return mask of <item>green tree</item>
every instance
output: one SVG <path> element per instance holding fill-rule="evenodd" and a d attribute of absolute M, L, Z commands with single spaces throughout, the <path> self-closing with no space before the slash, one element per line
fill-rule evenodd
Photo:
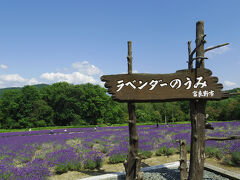
<path fill-rule="evenodd" d="M 24 86 L 21 90 L 21 99 L 20 97 L 18 102 L 19 106 L 19 110 L 20 116 L 18 122 L 20 127 L 23 128 L 30 127 L 34 127 L 35 125 L 35 118 L 30 115 L 34 112 L 34 106 L 35 102 L 40 100 L 40 93 L 38 89 L 36 87 L 32 86 Z"/>
<path fill-rule="evenodd" d="M 161 116 L 159 111 L 154 111 L 151 115 L 151 121 L 154 122 L 158 123 L 162 121 L 162 116 Z"/>
<path fill-rule="evenodd" d="M 81 92 L 80 100 L 81 104 L 80 109 L 80 114 L 82 118 L 86 120 L 89 124 L 93 124 L 108 123 L 106 122 L 113 123 L 119 123 L 123 117 L 123 112 L 120 107 L 118 103 L 112 101 L 110 97 L 106 94 L 106 89 L 103 88 L 98 85 L 89 84 L 89 83 L 87 84 L 79 85 L 79 89 Z"/>
<path fill-rule="evenodd" d="M 53 112 L 53 122 L 54 124 L 59 126 L 64 125 L 70 125 L 74 120 L 76 123 L 76 118 L 79 118 L 75 115 L 78 113 L 80 107 L 79 106 L 78 99 L 75 97 L 78 97 L 81 92 L 76 91 L 74 85 L 69 84 L 66 82 L 62 82 L 58 83 L 55 83 L 51 86 L 47 86 L 41 89 L 41 92 L 43 100 L 52 108 Z"/>
<path fill-rule="evenodd" d="M 236 102 L 233 113 L 233 120 L 240 120 L 240 96 L 239 94 L 236 98 Z"/>
<path fill-rule="evenodd" d="M 32 119 L 34 126 L 35 127 L 39 127 L 50 126 L 54 125 L 53 120 L 53 113 L 54 113 L 52 109 L 45 101 L 41 99 L 42 100 L 38 100 L 34 101 L 33 106 L 33 111 L 29 114 L 29 118 Z"/>
<path fill-rule="evenodd" d="M 147 112 L 141 109 L 136 109 L 136 114 L 137 122 L 150 122 L 151 121 L 151 117 L 150 113 Z"/>
<path fill-rule="evenodd" d="M 2 95 L 2 97 L 0 101 L 0 120 L 1 128 L 18 128 L 20 127 L 19 122 L 18 122 L 21 116 L 19 112 L 20 107 L 18 102 L 21 98 L 21 90 L 17 89 L 13 89 L 9 90 L 6 90 Z"/>
<path fill-rule="evenodd" d="M 53 109 L 54 113 L 53 117 L 53 121 L 55 125 L 75 125 L 90 124 L 115 123 L 119 123 L 123 117 L 123 112 L 121 108 L 118 103 L 111 100 L 111 97 L 106 94 L 106 90 L 99 85 L 87 84 L 75 85 L 69 84 L 65 82 L 59 82 L 61 83 L 56 83 L 50 86 L 45 87 L 41 89 L 42 96 L 44 101 Z"/>

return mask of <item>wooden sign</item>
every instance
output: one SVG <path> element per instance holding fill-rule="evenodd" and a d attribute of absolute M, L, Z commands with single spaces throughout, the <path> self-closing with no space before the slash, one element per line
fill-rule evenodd
<path fill-rule="evenodd" d="M 108 93 L 112 95 L 113 100 L 116 100 L 122 102 L 132 101 L 135 102 L 164 101 L 188 100 L 192 99 L 196 99 L 219 100 L 228 97 L 228 93 L 220 91 L 223 87 L 222 84 L 218 84 L 218 78 L 211 76 L 212 72 L 207 69 L 194 69 L 190 70 L 181 70 L 171 74 L 130 74 L 108 75 L 101 76 L 101 80 L 105 82 L 105 87 L 108 88 Z"/>

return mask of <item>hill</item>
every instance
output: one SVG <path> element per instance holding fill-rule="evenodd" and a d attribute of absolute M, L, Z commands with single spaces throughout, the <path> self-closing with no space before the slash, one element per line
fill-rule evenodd
<path fill-rule="evenodd" d="M 4 88 L 0 89 L 0 97 L 1 97 L 4 91 L 12 89 L 20 89 L 23 87 L 10 87 L 8 88 Z M 31 86 L 34 86 L 39 89 L 43 87 L 48 86 L 48 84 L 38 84 L 34 85 Z"/>
<path fill-rule="evenodd" d="M 227 90 L 229 93 L 233 93 L 240 92 L 240 88 L 233 88 L 235 89 Z"/>

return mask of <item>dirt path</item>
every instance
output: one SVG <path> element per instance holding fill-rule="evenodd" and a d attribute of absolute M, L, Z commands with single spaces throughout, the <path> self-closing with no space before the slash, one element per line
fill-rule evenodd
<path fill-rule="evenodd" d="M 79 172 L 75 171 L 68 172 L 60 175 L 55 175 L 51 177 L 50 176 L 50 180 L 75 180 L 91 176 L 100 175 L 109 173 L 114 172 L 120 172 L 124 171 L 124 168 L 122 163 L 116 164 L 110 164 L 104 163 L 102 168 L 99 170 L 83 170 Z M 165 156 L 153 156 L 152 158 L 144 159 L 142 161 L 142 167 L 154 166 L 167 163 L 174 162 L 179 160 L 179 155 L 174 155 L 172 156 L 167 157 Z M 239 173 L 240 171 L 240 167 L 234 167 L 223 165 L 221 162 L 214 159 L 208 159 L 208 158 L 204 161 L 207 163 L 224 169 L 235 172 Z M 189 160 L 189 155 L 188 158 Z"/>

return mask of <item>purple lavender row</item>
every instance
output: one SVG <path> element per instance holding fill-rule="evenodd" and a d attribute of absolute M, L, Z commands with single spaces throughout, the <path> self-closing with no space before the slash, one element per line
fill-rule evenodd
<path fill-rule="evenodd" d="M 46 133 L 31 134 L 31 136 L 11 136 L 3 138 L 0 138 L 0 174 L 4 174 L 4 178 L 0 175 L 0 179 L 26 179 L 26 177 L 33 177 L 29 179 L 44 179 L 43 177 L 51 176 L 50 169 L 52 167 L 56 168 L 67 163 L 76 165 L 81 162 L 81 166 L 86 166 L 87 162 L 90 160 L 96 161 L 98 159 L 102 159 L 118 154 L 126 155 L 128 146 L 128 127 L 124 127 L 99 127 L 95 129 L 93 128 L 81 128 L 71 129 L 71 132 L 63 133 L 65 129 L 58 129 L 54 134 Z M 178 125 L 160 125 L 157 127 L 156 125 L 138 126 L 138 130 L 140 141 L 140 151 L 155 151 L 162 146 L 178 148 L 177 139 L 186 139 L 189 146 L 191 138 L 190 139 L 191 124 L 180 124 Z M 220 123 L 213 123 L 215 130 L 207 130 L 206 132 L 208 136 L 216 136 L 221 137 L 231 135 L 240 135 L 240 122 L 222 122 Z M 223 141 L 219 142 L 213 141 L 208 141 L 206 146 L 216 147 L 220 148 L 225 153 L 240 151 L 240 140 L 235 141 Z"/>

